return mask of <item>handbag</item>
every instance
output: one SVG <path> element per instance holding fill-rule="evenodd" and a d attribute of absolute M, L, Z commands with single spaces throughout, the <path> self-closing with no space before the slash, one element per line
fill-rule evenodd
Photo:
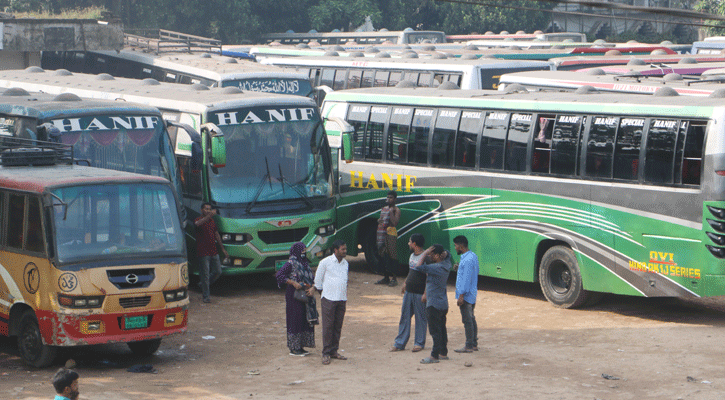
<path fill-rule="evenodd" d="M 294 294 L 293 296 L 295 300 L 305 303 L 307 303 L 309 298 L 306 293 L 304 289 L 295 289 Z"/>

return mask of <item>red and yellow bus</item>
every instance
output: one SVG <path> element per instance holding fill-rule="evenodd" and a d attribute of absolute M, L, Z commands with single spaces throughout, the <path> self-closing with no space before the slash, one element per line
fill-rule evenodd
<path fill-rule="evenodd" d="M 184 241 L 174 188 L 165 178 L 73 164 L 72 147 L 59 144 L 46 144 L 35 140 L 0 137 L 0 335 L 17 336 L 20 356 L 31 366 L 42 367 L 51 364 L 59 347 L 125 342 L 134 353 L 146 355 L 157 351 L 163 336 L 186 331 L 188 300 L 188 273 Z"/>

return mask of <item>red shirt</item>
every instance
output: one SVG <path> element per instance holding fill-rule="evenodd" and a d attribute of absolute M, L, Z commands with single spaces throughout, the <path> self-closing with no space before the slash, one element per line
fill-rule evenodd
<path fill-rule="evenodd" d="M 196 227 L 196 235 L 197 257 L 211 256 L 219 254 L 216 242 L 216 233 L 218 229 L 214 219 L 210 219 L 205 223 Z M 204 217 L 200 216 L 194 222 L 198 221 Z"/>

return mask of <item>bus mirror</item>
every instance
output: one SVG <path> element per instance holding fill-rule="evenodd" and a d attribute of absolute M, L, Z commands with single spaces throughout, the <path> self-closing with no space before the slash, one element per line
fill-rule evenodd
<path fill-rule="evenodd" d="M 320 85 L 322 86 L 318 86 L 313 89 L 314 99 L 317 104 L 317 105 L 321 107 L 324 100 L 327 94 L 333 92 L 332 88 L 329 88 L 331 87 L 324 85 Z"/>
<path fill-rule="evenodd" d="M 352 146 L 354 131 L 355 131 L 353 126 L 343 119 L 339 117 L 331 117 L 326 119 L 326 130 L 328 134 L 328 141 L 331 147 L 340 148 L 342 152 L 343 158 L 347 163 L 351 163 L 353 160 L 353 155 Z"/>
<path fill-rule="evenodd" d="M 220 128 L 212 123 L 208 123 L 201 126 L 202 134 L 207 133 L 210 139 L 211 149 L 211 159 L 212 167 L 219 168 L 226 166 L 226 152 L 224 135 Z"/>
<path fill-rule="evenodd" d="M 342 157 L 347 163 L 351 163 L 353 161 L 352 142 L 352 134 L 348 133 L 344 133 L 346 134 L 342 134 Z"/>

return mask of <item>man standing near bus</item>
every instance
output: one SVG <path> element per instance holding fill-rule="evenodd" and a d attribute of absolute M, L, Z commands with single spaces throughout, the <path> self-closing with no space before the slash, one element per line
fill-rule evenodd
<path fill-rule="evenodd" d="M 321 308 L 323 342 L 322 359 L 322 365 L 330 365 L 331 359 L 348 360 L 338 352 L 342 326 L 346 310 L 348 275 L 348 263 L 345 259 L 347 252 L 346 243 L 341 240 L 337 240 L 332 243 L 333 254 L 321 260 L 317 268 L 314 280 L 314 286 L 310 287 L 307 292 L 310 297 L 316 290 L 322 292 L 320 304 Z"/>
<path fill-rule="evenodd" d="M 204 303 L 210 303 L 210 285 L 214 283 L 221 275 L 222 269 L 217 247 L 217 243 L 227 259 L 229 256 L 223 245 L 217 226 L 213 218 L 216 214 L 216 210 L 212 208 L 211 203 L 203 202 L 201 209 L 202 215 L 195 220 L 196 232 L 196 244 L 197 256 L 200 278 L 200 284 Z"/>
<path fill-rule="evenodd" d="M 392 190 L 387 193 L 386 204 L 381 210 L 381 214 L 378 223 L 376 236 L 379 252 L 382 257 L 381 263 L 378 267 L 383 278 L 375 283 L 377 284 L 385 284 L 392 287 L 397 285 L 396 272 L 397 274 L 397 231 L 396 227 L 400 219 L 400 209 L 395 205 L 397 197 L 397 193 Z"/>
<path fill-rule="evenodd" d="M 453 239 L 456 251 L 460 258 L 457 274 L 456 285 L 456 292 L 457 304 L 460 308 L 463 324 L 465 329 L 466 341 L 464 347 L 453 350 L 458 353 L 470 353 L 478 350 L 477 341 L 477 325 L 474 312 L 477 295 L 477 286 L 479 270 L 479 262 L 476 254 L 469 250 L 467 237 L 460 235 Z"/>
<path fill-rule="evenodd" d="M 433 345 L 430 356 L 421 360 L 421 364 L 437 363 L 441 360 L 448 360 L 446 317 L 448 310 L 448 301 L 446 291 L 447 282 L 451 267 L 451 255 L 439 244 L 435 244 L 422 253 L 420 264 L 429 254 L 433 263 L 427 264 L 422 264 L 417 267 L 419 271 L 427 274 L 425 293 L 421 300 L 426 302 L 426 311 L 429 331 L 433 340 Z"/>
<path fill-rule="evenodd" d="M 426 274 L 417 270 L 417 267 L 424 251 L 423 247 L 425 242 L 423 235 L 419 233 L 413 233 L 410 238 L 408 245 L 412 252 L 409 259 L 410 272 L 402 286 L 402 291 L 404 294 L 399 325 L 399 332 L 390 351 L 395 352 L 404 350 L 410 336 L 411 326 L 411 319 L 415 314 L 415 336 L 414 345 L 412 352 L 422 351 L 425 346 L 427 326 L 427 319 L 425 307 L 422 300 L 425 291 L 426 279 Z"/>

